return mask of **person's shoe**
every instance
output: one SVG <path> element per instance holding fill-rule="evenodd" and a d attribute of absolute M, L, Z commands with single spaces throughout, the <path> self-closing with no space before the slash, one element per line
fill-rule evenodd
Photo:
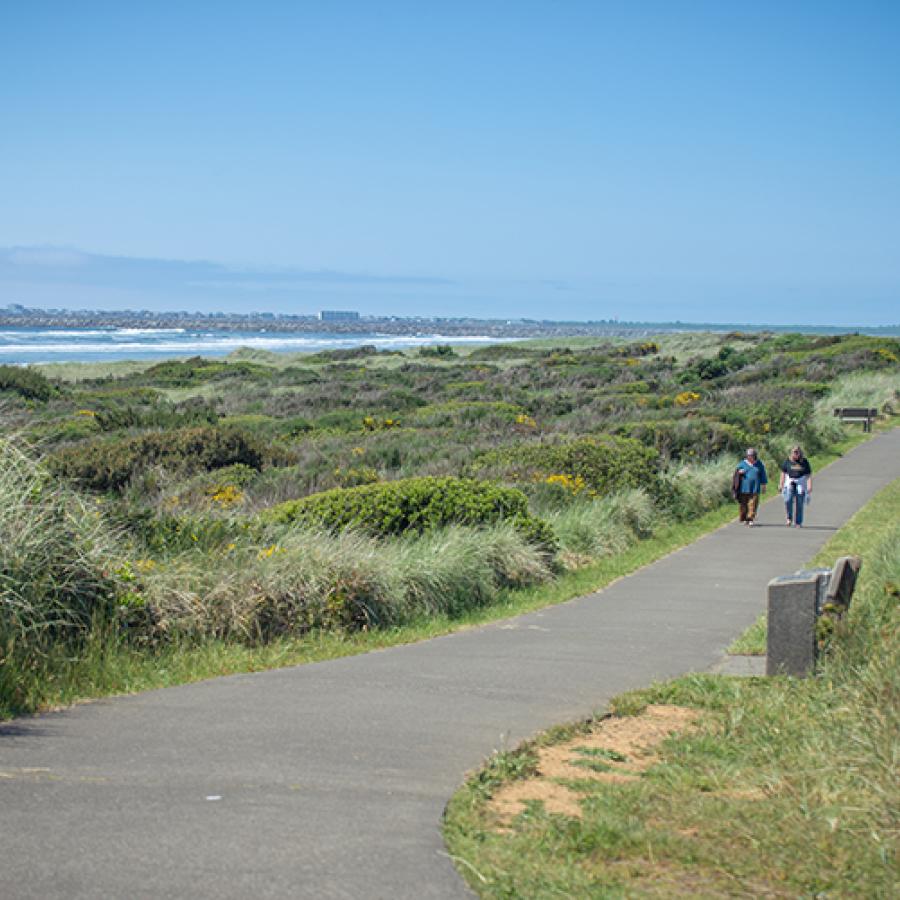
<path fill-rule="evenodd" d="M 747 522 L 748 526 L 753 527 L 754 525 L 754 521 L 752 520 L 750 520 Z"/>
<path fill-rule="evenodd" d="M 787 527 L 791 527 L 792 525 L 793 524 L 791 519 L 789 517 L 786 521 L 786 525 Z"/>

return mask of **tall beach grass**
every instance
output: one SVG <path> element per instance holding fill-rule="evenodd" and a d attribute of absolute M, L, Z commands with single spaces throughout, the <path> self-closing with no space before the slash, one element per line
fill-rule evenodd
<path fill-rule="evenodd" d="M 94 628 L 104 626 L 115 614 L 117 585 L 112 570 L 117 551 L 117 539 L 98 512 L 76 494 L 53 481 L 45 471 L 8 439 L 0 439 L 0 697 L 18 697 L 21 693 L 18 677 L 22 672 L 41 672 L 49 658 L 60 653 L 78 654 Z"/>
<path fill-rule="evenodd" d="M 840 407 L 864 406 L 878 409 L 880 413 L 891 415 L 900 412 L 900 369 L 862 372 L 845 375 L 835 381 L 828 395 L 816 403 L 816 413 L 825 417 L 833 417 L 833 409 Z"/>
<path fill-rule="evenodd" d="M 141 575 L 142 594 L 160 633 L 198 638 L 221 638 L 257 643 L 319 629 L 352 630 L 396 626 L 431 615 L 456 615 L 491 602 L 502 588 L 540 583 L 551 576 L 544 554 L 507 524 L 485 528 L 449 527 L 414 537 L 380 540 L 351 530 L 333 534 L 307 529 L 287 530 L 265 547 L 224 547 L 213 566 L 206 553 L 187 552 Z"/>

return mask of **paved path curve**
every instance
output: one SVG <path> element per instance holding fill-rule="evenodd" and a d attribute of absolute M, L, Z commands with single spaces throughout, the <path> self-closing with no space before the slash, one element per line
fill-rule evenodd
<path fill-rule="evenodd" d="M 11 898 L 449 898 L 469 896 L 443 849 L 439 827 L 443 806 L 464 775 L 495 748 L 514 745 L 543 728 L 599 710 L 617 692 L 717 663 L 726 644 L 764 609 L 766 581 L 802 566 L 835 530 L 881 487 L 900 475 L 900 428 L 872 439 L 818 475 L 807 529 L 786 530 L 779 501 L 763 506 L 760 528 L 729 526 L 595 594 L 513 620 L 417 644 L 302 667 L 233 677 L 94 703 L 0 726 L 0 896 Z"/>

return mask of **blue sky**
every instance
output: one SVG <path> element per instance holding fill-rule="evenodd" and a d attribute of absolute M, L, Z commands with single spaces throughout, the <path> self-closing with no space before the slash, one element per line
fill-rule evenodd
<path fill-rule="evenodd" d="M 366 313 L 868 325 L 900 321 L 900 4 L 893 2 L 547 2 L 361 3 L 49 2 L 6 3 L 0 16 L 0 305 L 306 312 L 336 306 Z"/>

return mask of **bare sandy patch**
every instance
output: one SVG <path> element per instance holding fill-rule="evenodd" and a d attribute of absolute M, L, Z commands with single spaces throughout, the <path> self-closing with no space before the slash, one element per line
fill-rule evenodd
<path fill-rule="evenodd" d="M 745 789 L 731 789 L 718 791 L 714 793 L 715 796 L 731 800 L 743 800 L 757 802 L 763 801 L 768 799 L 769 795 L 765 790 L 758 788 L 747 788 Z"/>
<path fill-rule="evenodd" d="M 581 818 L 582 813 L 578 793 L 565 785 L 564 781 L 587 780 L 616 783 L 626 783 L 635 780 L 659 760 L 655 748 L 671 734 L 685 731 L 693 727 L 699 715 L 696 710 L 670 705 L 654 705 L 646 708 L 640 715 L 631 717 L 610 717 L 595 724 L 588 733 L 565 742 L 537 750 L 538 762 L 536 774 L 526 779 L 513 782 L 502 787 L 492 797 L 489 806 L 501 822 L 501 827 L 509 824 L 532 801 L 541 801 L 548 812 Z"/>

